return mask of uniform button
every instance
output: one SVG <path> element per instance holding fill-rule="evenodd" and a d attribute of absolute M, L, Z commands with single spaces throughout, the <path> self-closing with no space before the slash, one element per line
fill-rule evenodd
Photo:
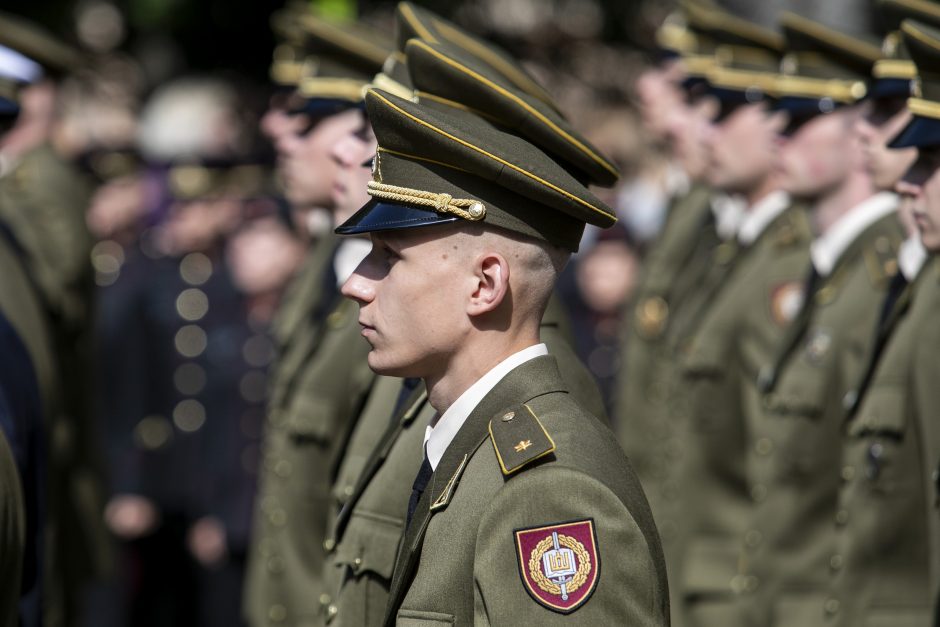
<path fill-rule="evenodd" d="M 336 544 L 334 538 L 327 538 L 323 543 L 323 548 L 328 552 L 332 552 Z"/>
<path fill-rule="evenodd" d="M 334 604 L 330 604 L 327 609 L 327 614 L 329 618 L 335 617 L 338 612 L 338 607 Z"/>
<path fill-rule="evenodd" d="M 844 509 L 837 511 L 835 518 L 836 523 L 841 526 L 845 525 L 848 521 L 849 515 L 848 511 Z"/>
<path fill-rule="evenodd" d="M 844 561 L 842 556 L 838 554 L 831 556 L 829 563 L 830 567 L 833 571 L 837 571 L 841 569 L 843 565 Z"/>
<path fill-rule="evenodd" d="M 283 572 L 284 566 L 283 559 L 278 556 L 274 556 L 269 558 L 267 562 L 267 568 L 269 572 L 273 574 L 277 574 Z"/>
<path fill-rule="evenodd" d="M 767 487 L 761 484 L 755 484 L 751 489 L 751 494 L 752 498 L 756 503 L 760 503 L 764 501 L 767 495 Z"/>
<path fill-rule="evenodd" d="M 855 475 L 855 467 L 846 465 L 842 468 L 841 475 L 842 479 L 847 482 L 852 480 Z"/>
<path fill-rule="evenodd" d="M 825 600 L 824 609 L 827 614 L 835 614 L 840 611 L 841 607 L 839 600 L 832 598 Z"/>
<path fill-rule="evenodd" d="M 332 600 L 329 594 L 324 593 L 320 595 L 319 599 L 320 605 L 325 607 L 331 604 Z"/>
<path fill-rule="evenodd" d="M 277 461 L 274 467 L 274 471 L 277 476 L 284 478 L 286 478 L 290 476 L 292 468 L 290 462 L 284 459 Z"/>
<path fill-rule="evenodd" d="M 277 508 L 272 511 L 269 515 L 269 519 L 273 526 L 279 526 L 277 527 L 283 526 L 286 522 L 287 517 L 286 513 L 283 509 Z"/>
<path fill-rule="evenodd" d="M 279 604 L 271 605 L 268 611 L 268 615 L 269 619 L 273 622 L 282 622 L 286 619 L 287 615 L 287 611 L 284 606 Z"/>
<path fill-rule="evenodd" d="M 363 562 L 362 558 L 360 557 L 356 557 L 353 561 L 353 563 L 354 567 L 358 570 L 361 566 Z"/>
<path fill-rule="evenodd" d="M 760 438 L 755 444 L 755 449 L 758 455 L 763 456 L 767 456 L 771 454 L 773 450 L 774 446 L 773 441 L 768 438 Z"/>
<path fill-rule="evenodd" d="M 847 411 L 853 407 L 857 400 L 858 396 L 857 390 L 850 390 L 843 396 L 842 403 L 843 409 Z"/>
<path fill-rule="evenodd" d="M 761 532 L 752 529 L 746 532 L 745 537 L 745 544 L 750 548 L 755 548 L 759 546 L 762 541 L 762 536 Z"/>
<path fill-rule="evenodd" d="M 353 495 L 354 490 L 354 486 L 352 485 L 346 485 L 343 490 L 343 494 L 347 497 L 349 497 Z"/>

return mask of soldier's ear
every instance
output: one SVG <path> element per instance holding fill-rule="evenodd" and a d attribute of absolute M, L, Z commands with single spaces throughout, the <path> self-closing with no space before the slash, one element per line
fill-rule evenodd
<path fill-rule="evenodd" d="M 474 265 L 474 271 L 476 283 L 467 305 L 467 313 L 472 317 L 481 316 L 500 309 L 509 294 L 510 267 L 504 256 L 497 252 L 483 252 L 477 258 Z"/>

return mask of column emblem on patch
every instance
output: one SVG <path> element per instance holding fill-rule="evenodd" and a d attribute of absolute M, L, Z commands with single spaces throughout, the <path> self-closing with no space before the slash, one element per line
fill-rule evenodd
<path fill-rule="evenodd" d="M 594 591 L 598 580 L 600 566 L 593 520 L 584 520 L 515 531 L 516 547 L 521 577 L 528 593 L 540 604 L 554 611 L 565 614 L 571 613 L 586 602 Z"/>

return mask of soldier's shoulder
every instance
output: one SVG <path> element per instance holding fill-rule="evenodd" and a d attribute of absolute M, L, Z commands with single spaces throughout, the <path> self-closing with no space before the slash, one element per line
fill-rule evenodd
<path fill-rule="evenodd" d="M 490 419 L 489 428 L 490 437 L 501 471 L 506 478 L 533 467 L 562 460 L 565 465 L 574 464 L 584 455 L 592 456 L 595 460 L 608 458 L 614 466 L 626 460 L 613 435 L 601 420 L 585 409 L 567 393 L 553 393 L 543 395 L 499 412 Z"/>
<path fill-rule="evenodd" d="M 813 235 L 807 212 L 804 208 L 795 205 L 783 213 L 770 227 L 769 238 L 770 243 L 776 248 L 795 248 L 800 247 L 807 248 L 812 240 Z"/>

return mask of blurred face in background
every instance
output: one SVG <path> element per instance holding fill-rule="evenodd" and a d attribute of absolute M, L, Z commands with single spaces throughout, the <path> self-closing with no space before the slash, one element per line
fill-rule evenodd
<path fill-rule="evenodd" d="M 640 74 L 634 85 L 644 128 L 651 134 L 653 141 L 666 141 L 668 137 L 668 121 L 674 109 L 685 105 L 681 83 L 685 73 L 677 59 L 649 67 Z"/>
<path fill-rule="evenodd" d="M 775 170 L 778 158 L 778 136 L 786 124 L 786 115 L 781 112 L 770 111 L 765 103 L 753 103 L 738 106 L 712 125 L 708 137 L 708 165 L 706 178 L 709 184 L 725 192 L 748 195 L 763 185 Z"/>
<path fill-rule="evenodd" d="M 288 112 L 291 93 L 277 92 L 270 97 L 268 106 L 259 123 L 259 127 L 262 133 L 276 147 L 280 139 L 293 130 L 295 126 L 291 116 Z"/>
<path fill-rule="evenodd" d="M 815 199 L 823 196 L 841 186 L 853 170 L 863 167 L 861 162 L 864 158 L 855 126 L 858 110 L 852 107 L 844 107 L 827 114 L 817 115 L 798 127 L 793 134 L 782 142 L 779 164 L 780 187 L 796 198 Z"/>
<path fill-rule="evenodd" d="M 708 138 L 711 123 L 718 111 L 718 102 L 712 96 L 699 96 L 672 110 L 669 114 L 667 122 L 667 134 L 674 158 L 690 178 L 695 181 L 701 180 L 705 175 L 709 160 Z"/>
<path fill-rule="evenodd" d="M 241 210 L 241 201 L 236 198 L 220 196 L 181 201 L 177 201 L 170 207 L 169 216 L 161 228 L 160 237 L 161 247 L 170 255 L 181 255 L 193 252 L 209 250 L 236 228 L 240 220 Z"/>
<path fill-rule="evenodd" d="M 856 131 L 859 135 L 866 162 L 866 166 L 878 190 L 893 190 L 897 183 L 917 158 L 917 149 L 912 147 L 903 149 L 891 149 L 886 146 L 908 123 L 912 116 L 906 107 L 906 99 L 902 98 L 880 99 L 866 102 L 856 125 Z"/>
<path fill-rule="evenodd" d="M 930 251 L 935 253 L 940 252 L 940 147 L 918 148 L 918 158 L 897 187 L 897 191 L 910 203 L 913 216 L 923 244 Z"/>
<path fill-rule="evenodd" d="M 278 164 L 287 199 L 296 209 L 333 208 L 332 192 L 339 172 L 339 165 L 332 156 L 332 149 L 338 141 L 361 128 L 363 116 L 362 110 L 350 109 L 318 119 L 305 115 L 292 116 L 296 125 L 292 130 L 281 137 L 277 144 Z"/>
<path fill-rule="evenodd" d="M 108 181 L 97 188 L 92 197 L 86 215 L 86 222 L 91 233 L 97 239 L 105 239 L 114 238 L 123 233 L 131 233 L 136 231 L 146 210 L 145 180 L 142 175 L 131 175 Z"/>
<path fill-rule="evenodd" d="M 339 140 L 333 147 L 332 156 L 339 168 L 332 191 L 332 198 L 334 206 L 335 222 L 339 224 L 345 221 L 370 200 L 367 190 L 368 182 L 372 180 L 371 161 L 376 153 L 377 143 L 370 124 L 363 115 L 359 128 Z"/>
<path fill-rule="evenodd" d="M 230 239 L 226 252 L 234 283 L 244 293 L 250 295 L 268 294 L 280 290 L 288 281 L 303 258 L 305 248 L 295 235 L 291 232 L 283 221 L 274 216 L 267 216 L 246 222 Z"/>

